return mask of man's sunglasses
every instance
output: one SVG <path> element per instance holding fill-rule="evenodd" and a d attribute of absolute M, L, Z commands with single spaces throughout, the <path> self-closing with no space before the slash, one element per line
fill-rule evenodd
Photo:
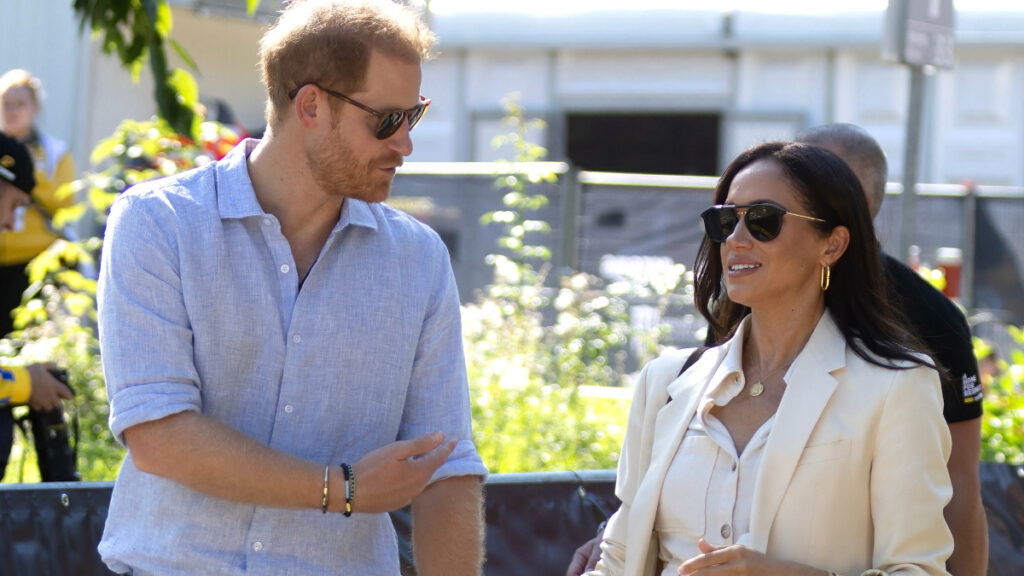
<path fill-rule="evenodd" d="M 701 215 L 708 238 L 715 243 L 723 243 L 732 235 L 741 217 L 752 237 L 761 242 L 767 242 L 776 238 L 781 232 L 784 216 L 789 215 L 815 222 L 826 222 L 825 220 L 788 211 L 780 206 L 770 203 L 757 203 L 749 205 L 715 205 L 705 210 Z"/>
<path fill-rule="evenodd" d="M 388 112 L 382 112 L 361 103 L 341 93 L 323 87 L 313 82 L 309 82 L 300 85 L 288 94 L 289 99 L 294 99 L 300 89 L 307 85 L 312 85 L 332 96 L 355 106 L 369 113 L 379 120 L 374 136 L 379 140 L 384 140 L 392 136 L 400 127 L 404 121 L 408 120 L 410 132 L 420 120 L 431 103 L 430 99 L 420 95 L 420 102 L 415 106 L 407 110 Z"/>

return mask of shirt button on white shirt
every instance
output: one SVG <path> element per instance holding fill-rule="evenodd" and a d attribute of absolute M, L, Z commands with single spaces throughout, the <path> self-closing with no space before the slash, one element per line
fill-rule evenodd
<path fill-rule="evenodd" d="M 730 538 L 732 532 L 730 524 L 723 524 L 720 531 L 722 538 L 726 539 Z"/>
<path fill-rule="evenodd" d="M 258 541 L 254 543 L 252 547 L 254 551 L 259 552 L 263 549 L 263 545 L 262 542 Z"/>
<path fill-rule="evenodd" d="M 284 264 L 280 266 L 280 272 L 283 274 L 287 274 L 290 270 L 290 266 L 286 264 Z"/>
<path fill-rule="evenodd" d="M 272 218 L 268 217 L 264 217 L 266 218 L 263 218 L 263 224 L 267 226 L 271 226 L 273 222 Z"/>
<path fill-rule="evenodd" d="M 297 333 L 292 336 L 292 342 L 298 344 L 302 342 L 302 335 Z"/>
<path fill-rule="evenodd" d="M 290 404 L 284 406 L 284 412 L 285 412 L 289 414 L 293 413 L 294 409 L 294 407 Z"/>

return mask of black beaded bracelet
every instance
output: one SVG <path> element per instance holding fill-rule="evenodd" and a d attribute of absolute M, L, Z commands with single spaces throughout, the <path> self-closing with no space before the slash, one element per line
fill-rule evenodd
<path fill-rule="evenodd" d="M 343 463 L 339 466 L 343 469 L 345 488 L 345 509 L 343 513 L 344 517 L 350 517 L 352 513 L 353 502 L 355 497 L 355 476 L 351 464 Z"/>

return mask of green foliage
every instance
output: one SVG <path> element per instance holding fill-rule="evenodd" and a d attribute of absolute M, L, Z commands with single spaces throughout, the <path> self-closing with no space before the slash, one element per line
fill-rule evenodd
<path fill-rule="evenodd" d="M 463 329 L 472 399 L 475 440 L 482 457 L 492 472 L 614 468 L 623 437 L 627 410 L 626 394 L 594 395 L 592 386 L 618 386 L 626 370 L 626 357 L 631 343 L 643 343 L 635 347 L 643 360 L 654 352 L 661 330 L 642 331 L 631 328 L 625 290 L 610 290 L 598 279 L 582 273 L 562 274 L 555 288 L 544 284 L 550 267 L 551 251 L 543 241 L 551 226 L 534 215 L 549 202 L 545 194 L 527 185 L 557 182 L 555 173 L 531 174 L 513 171 L 515 165 L 509 165 L 510 172 L 499 177 L 495 185 L 503 191 L 503 209 L 484 215 L 482 224 L 501 226 L 500 252 L 486 257 L 494 271 L 494 282 L 476 303 L 463 307 Z M 539 120 L 524 120 L 522 109 L 512 100 L 507 101 L 505 123 L 510 133 L 495 140 L 496 145 L 513 144 L 517 162 L 542 160 L 546 151 L 528 142 L 526 132 L 539 126 Z M 666 293 L 678 287 L 682 267 L 673 282 L 665 288 Z"/>
<path fill-rule="evenodd" d="M 998 358 L 988 344 L 979 339 L 975 339 L 975 352 L 978 357 L 985 391 L 984 404 L 985 413 L 982 422 L 982 460 L 1020 465 L 1024 463 L 1024 328 L 1009 327 L 1009 332 L 1017 346 L 1009 351 L 1008 358 Z"/>
<path fill-rule="evenodd" d="M 154 81 L 154 97 L 159 115 L 174 131 L 195 141 L 199 139 L 201 116 L 198 111 L 198 91 L 193 77 L 185 70 L 168 67 L 165 42 L 169 42 L 185 63 L 195 69 L 194 61 L 181 46 L 169 38 L 173 23 L 171 9 L 166 0 L 73 0 L 73 7 L 79 18 L 81 31 L 89 26 L 95 36 L 100 39 L 104 53 L 116 56 L 137 83 L 142 67 L 148 58 Z M 254 9 L 254 0 L 249 0 L 250 11 Z"/>
<path fill-rule="evenodd" d="M 100 238 L 92 237 L 78 242 L 58 240 L 29 263 L 29 288 L 14 317 L 15 331 L 8 340 L 0 340 L 0 356 L 5 364 L 28 364 L 38 362 L 52 362 L 67 370 L 76 397 L 65 405 L 70 414 L 76 414 L 80 422 L 79 467 L 83 480 L 98 481 L 115 479 L 124 452 L 113 438 L 108 427 L 109 410 L 96 331 L 96 281 L 81 273 L 82 269 L 95 269 L 101 242 Z M 99 228 L 104 224 L 109 207 L 120 193 L 133 184 L 154 178 L 173 174 L 220 157 L 238 141 L 238 136 L 218 123 L 202 123 L 200 146 L 180 137 L 163 119 L 143 122 L 124 121 L 113 135 L 98 144 L 91 155 L 96 170 L 63 187 L 59 193 L 74 195 L 80 202 L 55 214 L 54 222 L 57 229 L 93 214 Z M 35 479 L 34 452 L 30 442 L 22 439 L 11 461 L 19 465 L 19 455 L 25 458 L 18 477 L 27 480 Z"/>

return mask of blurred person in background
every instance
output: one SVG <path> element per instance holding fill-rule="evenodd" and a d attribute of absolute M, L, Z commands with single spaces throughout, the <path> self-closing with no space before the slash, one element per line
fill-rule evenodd
<path fill-rule="evenodd" d="M 71 390 L 56 379 L 50 371 L 53 366 L 42 364 L 27 366 L 7 366 L 0 364 L 0 409 L 6 418 L 0 421 L 0 479 L 7 464 L 13 440 L 13 421 L 11 417 L 11 406 L 26 404 L 33 410 L 46 411 L 61 407 L 61 398 L 72 398 Z M 14 225 L 16 211 L 30 203 L 30 194 L 36 184 L 32 159 L 27 148 L 15 139 L 0 132 L 0 231 L 9 231 Z"/>
<path fill-rule="evenodd" d="M 27 146 L 33 158 L 36 186 L 31 190 L 30 199 L 19 230 L 7 230 L 0 232 L 0 338 L 13 331 L 11 312 L 20 305 L 24 290 L 29 286 L 25 268 L 29 261 L 42 252 L 59 236 L 52 228 L 51 221 L 55 211 L 72 203 L 74 198 L 58 198 L 57 191 L 60 186 L 74 179 L 75 171 L 74 161 L 65 143 L 42 132 L 36 127 L 36 120 L 40 112 L 43 97 L 41 82 L 25 70 L 13 69 L 0 76 L 0 130 Z"/>

